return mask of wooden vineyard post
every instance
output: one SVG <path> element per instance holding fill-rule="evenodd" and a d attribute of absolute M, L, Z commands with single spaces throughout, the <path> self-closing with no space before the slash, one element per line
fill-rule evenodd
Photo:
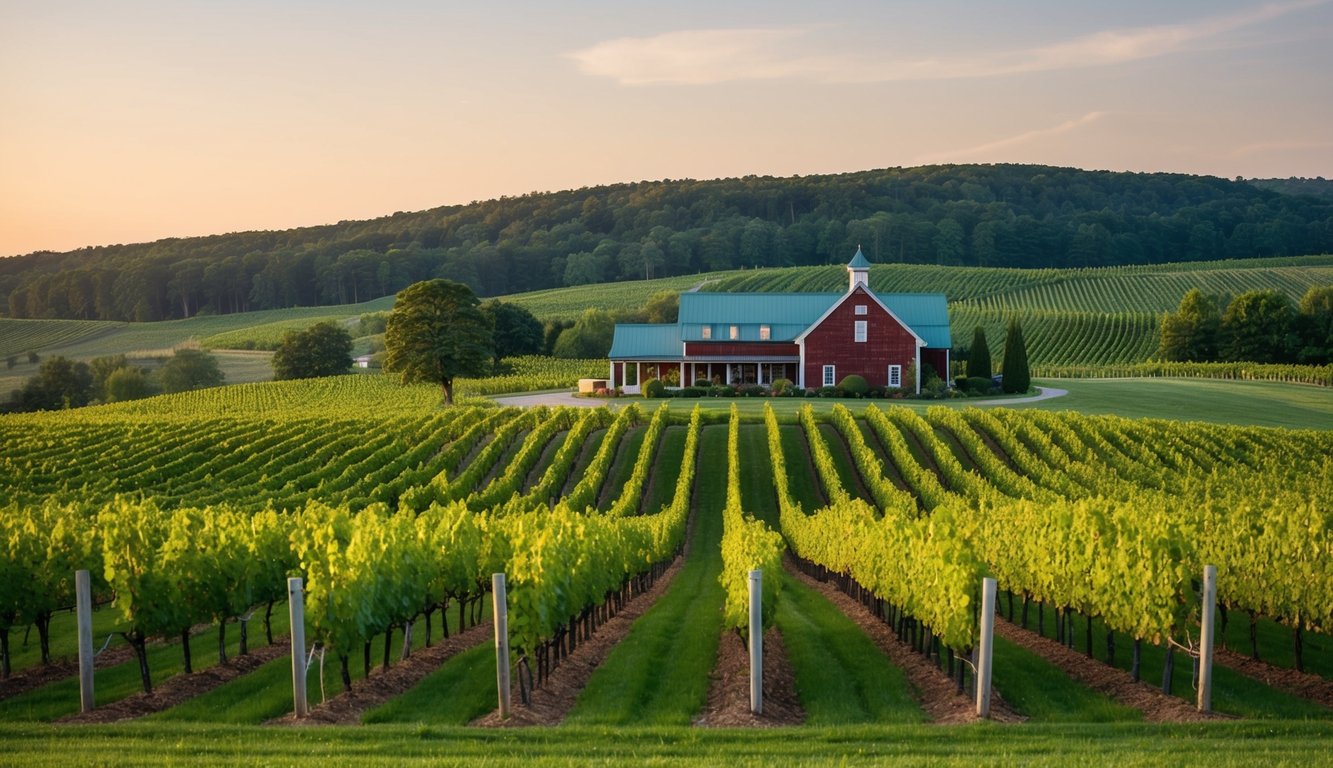
<path fill-rule="evenodd" d="M 92 635 L 92 607 L 90 573 L 88 570 L 78 570 L 75 575 L 79 670 L 80 684 L 80 702 L 81 712 L 91 712 L 95 707 L 94 689 L 94 659 Z"/>
<path fill-rule="evenodd" d="M 493 609 L 496 655 L 499 716 L 504 720 L 509 716 L 511 700 L 509 656 L 510 658 L 507 622 L 507 605 L 505 573 L 495 573 L 492 577 Z"/>
<path fill-rule="evenodd" d="M 1201 639 L 1199 666 L 1199 684 L 1197 694 L 1197 710 L 1204 713 L 1211 712 L 1211 696 L 1213 656 L 1215 641 L 1215 611 L 1217 592 L 1217 571 L 1214 565 L 1206 565 L 1204 569 L 1202 604 Z"/>
<path fill-rule="evenodd" d="M 750 701 L 752 714 L 762 714 L 763 706 L 763 681 L 762 677 L 763 657 L 762 590 L 762 570 L 756 569 L 749 572 L 749 644 L 750 666 Z"/>
<path fill-rule="evenodd" d="M 308 715 L 308 705 L 306 681 L 307 676 L 304 632 L 305 628 L 304 611 L 303 581 L 301 577 L 289 577 L 288 582 L 292 667 L 292 679 L 295 716 L 299 718 Z"/>
<path fill-rule="evenodd" d="M 978 716 L 988 718 L 989 714 L 992 672 L 994 626 L 995 616 L 997 581 L 993 578 L 987 577 L 983 579 L 982 602 L 980 620 L 980 638 L 977 650 L 976 678 L 977 692 L 976 706 Z"/>

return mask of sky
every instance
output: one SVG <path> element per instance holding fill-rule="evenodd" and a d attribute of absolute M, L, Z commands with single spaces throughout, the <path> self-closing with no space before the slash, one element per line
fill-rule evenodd
<path fill-rule="evenodd" d="M 1034 163 L 1097 169 L 1255 177 L 1333 177 L 1333 0 L 1122 2 L 753 2 L 350 2 L 346 0 L 90 2 L 0 0 L 0 255 L 246 230 L 286 229 L 514 195 L 638 180 L 830 173 L 938 163 Z"/>

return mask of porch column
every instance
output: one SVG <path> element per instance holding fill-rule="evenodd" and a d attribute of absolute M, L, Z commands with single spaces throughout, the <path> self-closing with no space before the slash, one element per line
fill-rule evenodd
<path fill-rule="evenodd" d="M 691 382 L 686 381 L 686 363 L 682 362 L 680 364 L 680 377 L 679 386 L 683 387 L 685 386 L 689 386 Z"/>
<path fill-rule="evenodd" d="M 609 391 L 614 392 L 616 385 L 616 364 L 613 360 L 610 364 Z"/>
<path fill-rule="evenodd" d="M 642 366 L 641 362 L 636 362 L 636 386 L 642 386 Z"/>

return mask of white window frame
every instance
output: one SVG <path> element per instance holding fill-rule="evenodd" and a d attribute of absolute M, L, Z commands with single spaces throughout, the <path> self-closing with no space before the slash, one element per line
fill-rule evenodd
<path fill-rule="evenodd" d="M 712 332 L 711 326 L 706 325 L 701 328 L 701 338 L 704 340 L 711 340 L 712 335 L 711 330 Z"/>
<path fill-rule="evenodd" d="M 888 387 L 900 388 L 902 385 L 902 365 L 893 364 L 888 366 Z"/>
<path fill-rule="evenodd" d="M 866 343 L 868 336 L 868 322 L 863 320 L 854 321 L 854 342 L 861 343 Z"/>
<path fill-rule="evenodd" d="M 730 340 L 738 340 L 740 336 L 739 327 L 738 325 L 731 325 L 729 329 L 729 336 Z"/>
<path fill-rule="evenodd" d="M 863 316 L 868 314 L 868 305 L 861 305 L 857 304 L 859 305 L 855 305 L 855 315 Z"/>
<path fill-rule="evenodd" d="M 759 337 L 761 341 L 769 341 L 771 338 L 771 326 L 766 324 L 760 326 Z"/>
<path fill-rule="evenodd" d="M 836 386 L 836 365 L 824 365 L 822 369 L 822 386 Z"/>

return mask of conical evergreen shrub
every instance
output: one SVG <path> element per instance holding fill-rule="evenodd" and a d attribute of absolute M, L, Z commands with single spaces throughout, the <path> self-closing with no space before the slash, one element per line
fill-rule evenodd
<path fill-rule="evenodd" d="M 992 374 L 991 369 L 992 365 L 990 353 L 983 326 L 976 326 L 969 352 L 966 370 L 967 378 L 990 378 Z"/>
<path fill-rule="evenodd" d="M 1029 390 L 1031 382 L 1027 354 L 1021 328 L 1017 320 L 1011 318 L 1008 325 L 1003 361 L 1003 369 L 1002 390 L 1007 393 L 1022 393 Z"/>

